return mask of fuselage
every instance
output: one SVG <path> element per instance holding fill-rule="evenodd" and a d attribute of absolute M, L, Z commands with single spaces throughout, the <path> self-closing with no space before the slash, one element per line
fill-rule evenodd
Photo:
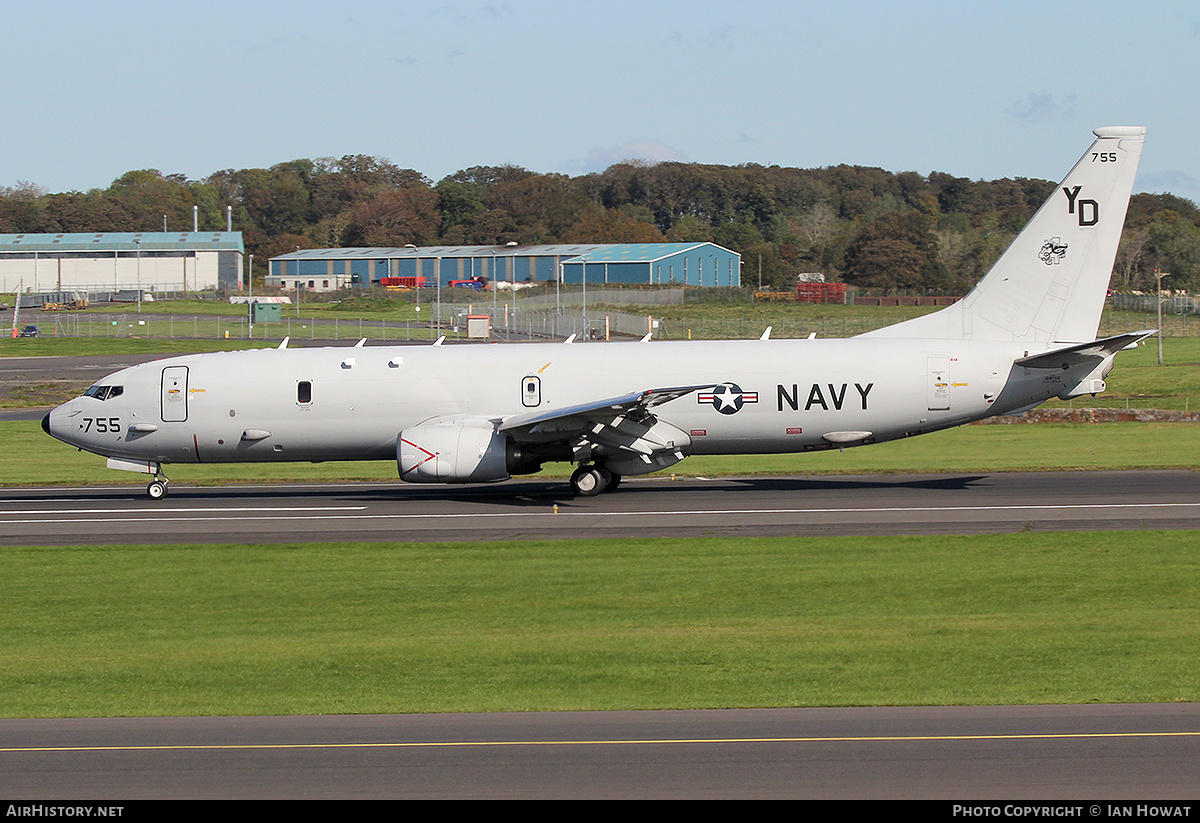
<path fill-rule="evenodd" d="M 850 339 L 574 344 L 464 345 L 254 350 L 175 357 L 131 367 L 102 380 L 89 393 L 55 408 L 42 424 L 55 438 L 109 458 L 160 463 L 357 460 L 394 460 L 398 432 L 434 418 L 459 415 L 496 421 L 533 411 L 561 408 L 638 391 L 681 386 L 710 386 L 654 408 L 654 415 L 689 434 L 688 454 L 784 453 L 885 441 L 941 429 L 1039 403 L 1059 393 L 1073 375 L 1030 372 L 1012 363 L 1030 352 L 1026 344 L 971 341 L 854 338 Z"/>

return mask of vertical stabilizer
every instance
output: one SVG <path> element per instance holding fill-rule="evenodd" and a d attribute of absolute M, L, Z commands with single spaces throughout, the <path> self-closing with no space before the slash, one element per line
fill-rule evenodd
<path fill-rule="evenodd" d="M 1042 343 L 1080 343 L 1095 339 L 1146 131 L 1144 127 L 1104 127 L 1095 130 L 1096 140 L 985 276 L 960 302 L 940 311 L 867 334 L 874 337 L 966 339 Z"/>

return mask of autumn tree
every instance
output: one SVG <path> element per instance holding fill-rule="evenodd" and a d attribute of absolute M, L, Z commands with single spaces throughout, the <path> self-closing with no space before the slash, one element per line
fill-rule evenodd
<path fill-rule="evenodd" d="M 438 196 L 427 186 L 413 185 L 398 189 L 379 191 L 351 207 L 348 224 L 342 236 L 342 246 L 375 246 L 432 245 L 437 241 L 439 217 L 436 207 Z"/>
<path fill-rule="evenodd" d="M 191 226 L 191 211 L 195 200 L 189 188 L 186 176 L 179 174 L 163 175 L 157 168 L 127 172 L 113 182 L 105 193 L 123 214 L 126 231 L 162 231 L 164 214 L 169 225 L 179 228 Z"/>
<path fill-rule="evenodd" d="M 654 225 L 629 216 L 616 209 L 593 208 L 584 213 L 582 217 L 566 231 L 563 242 L 572 243 L 661 243 L 666 239 Z"/>
<path fill-rule="evenodd" d="M 899 289 L 937 287 L 946 281 L 947 273 L 937 258 L 937 245 L 924 216 L 916 212 L 888 212 L 865 227 L 849 245 L 846 252 L 844 277 L 847 283 L 870 288 Z"/>
<path fill-rule="evenodd" d="M 154 231 L 161 228 L 164 213 L 171 229 L 191 229 L 192 207 L 198 207 L 200 230 L 222 230 L 228 205 L 248 253 L 264 258 L 293 248 L 407 244 L 489 245 L 571 242 L 715 242 L 738 251 L 755 270 L 761 257 L 765 280 L 783 285 L 799 271 L 815 271 L 878 288 L 931 288 L 961 294 L 982 276 L 1055 187 L 1052 181 L 1018 178 L 979 182 L 937 171 L 927 175 L 848 165 L 804 169 L 748 164 L 736 166 L 631 160 L 579 177 L 538 173 L 512 164 L 466 167 L 433 185 L 420 173 L 373 155 L 291 159 L 268 168 L 224 169 L 198 181 L 152 169 L 128 171 L 105 189 L 51 195 L 28 183 L 0 189 L 0 232 Z M 1116 264 L 1117 284 L 1145 288 L 1151 268 L 1170 270 L 1175 287 L 1200 284 L 1200 209 L 1192 201 L 1166 193 L 1133 195 Z"/>
<path fill-rule="evenodd" d="M 564 232 L 577 221 L 584 210 L 586 203 L 578 187 L 565 174 L 527 175 L 519 179 L 495 185 L 484 197 L 488 209 L 502 209 L 513 218 L 521 244 L 556 243 Z"/>
<path fill-rule="evenodd" d="M 0 188 L 0 232 L 13 233 L 38 232 L 43 230 L 41 226 L 42 219 L 41 213 L 46 192 L 35 184 L 23 181 L 14 186 Z"/>
<path fill-rule="evenodd" d="M 1170 272 L 1171 278 L 1164 282 L 1164 288 L 1180 289 L 1200 287 L 1200 228 L 1193 223 L 1172 210 L 1164 210 L 1156 215 L 1154 220 L 1146 227 L 1147 235 L 1144 257 L 1147 265 L 1138 285 L 1144 288 L 1154 288 L 1153 270 Z"/>

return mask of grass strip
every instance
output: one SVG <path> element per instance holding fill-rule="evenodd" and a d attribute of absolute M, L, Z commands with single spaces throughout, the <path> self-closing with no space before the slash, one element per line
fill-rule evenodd
<path fill-rule="evenodd" d="M 1200 608 L 1196 601 L 1198 532 L 1098 532 L 931 537 L 733 538 L 414 544 L 34 547 L 6 549 L 0 557 L 6 604 L 0 615 L 0 715 L 7 717 L 278 714 L 868 705 L 913 705 L 1200 701 Z"/>

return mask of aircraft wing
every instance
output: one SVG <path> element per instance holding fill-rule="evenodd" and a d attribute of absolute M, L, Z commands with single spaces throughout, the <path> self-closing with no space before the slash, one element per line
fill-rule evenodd
<path fill-rule="evenodd" d="M 511 416 L 499 422 L 498 430 L 506 432 L 517 441 L 532 444 L 556 443 L 569 450 L 575 462 L 603 458 L 612 471 L 622 474 L 638 474 L 666 467 L 682 459 L 691 442 L 689 434 L 665 421 L 658 420 L 651 410 L 656 406 L 701 390 L 713 388 L 711 383 L 704 385 L 650 389 L 572 406 Z"/>
<path fill-rule="evenodd" d="M 1114 336 L 1087 343 L 1078 344 L 1031 356 L 1017 359 L 1014 364 L 1032 369 L 1066 369 L 1085 363 L 1089 360 L 1103 359 L 1111 356 L 1124 349 L 1132 347 L 1142 340 L 1156 333 L 1156 330 L 1144 330 Z"/>
<path fill-rule="evenodd" d="M 527 428 L 532 429 L 548 423 L 562 424 L 574 419 L 581 423 L 599 418 L 610 418 L 616 415 L 640 421 L 650 416 L 649 410 L 653 407 L 697 391 L 713 388 L 713 384 L 694 386 L 650 389 L 610 398 L 559 408 L 511 416 L 503 419 L 498 427 L 499 431 L 511 431 Z"/>

